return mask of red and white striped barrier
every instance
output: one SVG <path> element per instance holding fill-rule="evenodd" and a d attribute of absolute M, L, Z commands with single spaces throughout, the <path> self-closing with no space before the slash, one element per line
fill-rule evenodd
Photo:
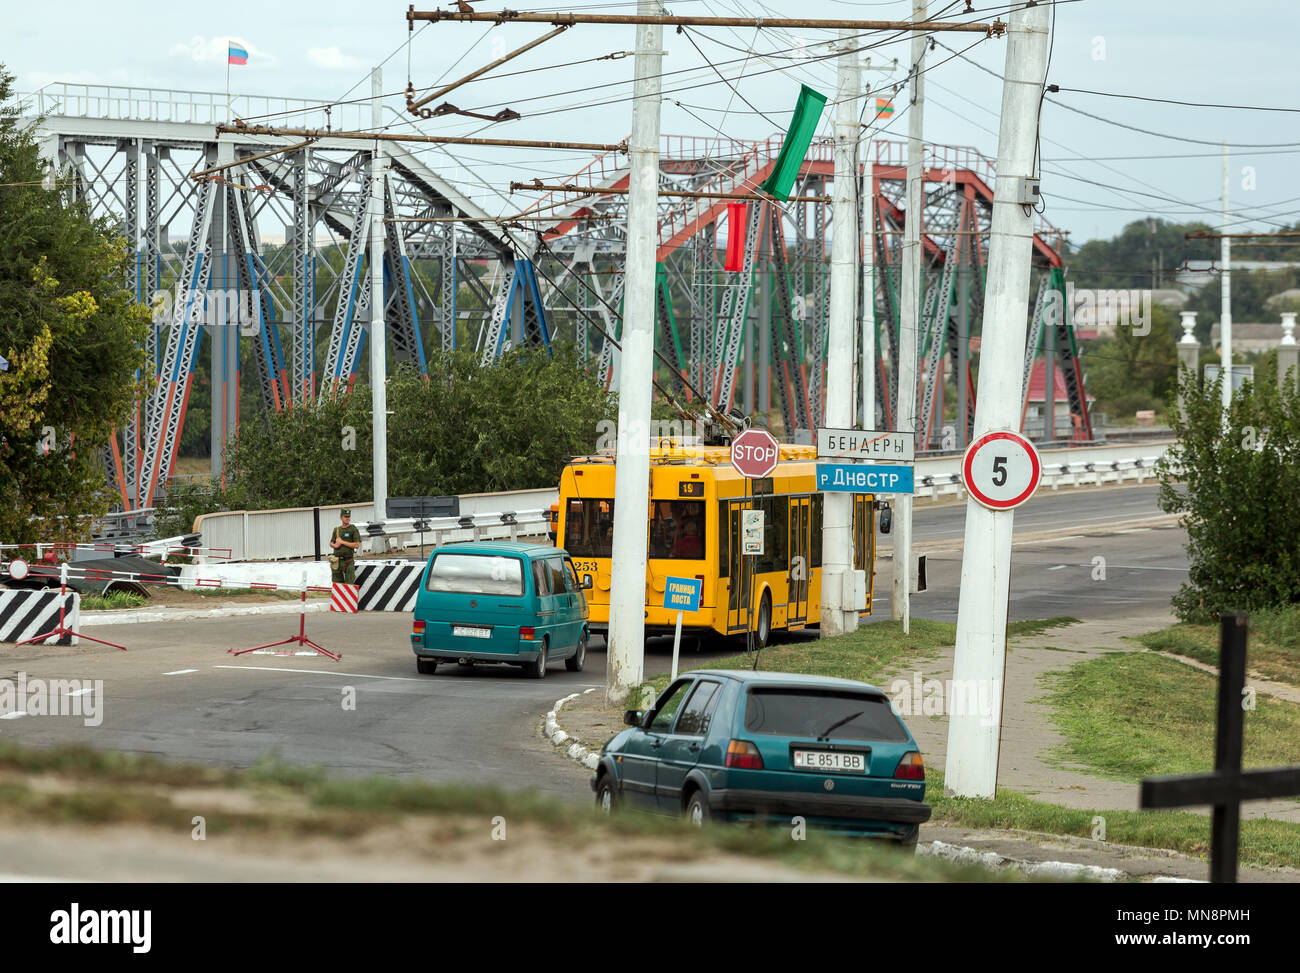
<path fill-rule="evenodd" d="M 15 559 L 0 568 L 8 568 L 8 573 L 14 580 L 40 578 L 58 579 L 64 576 L 68 579 L 97 582 L 102 581 L 127 581 L 143 584 L 214 589 L 230 588 L 237 590 L 271 590 L 328 592 L 330 588 L 305 583 L 291 584 L 261 582 L 255 581 L 230 583 L 218 578 L 195 578 L 184 581 L 173 575 L 122 571 L 97 568 L 78 568 L 75 562 L 65 562 L 57 567 L 45 564 L 28 564 L 20 559 Z"/>
<path fill-rule="evenodd" d="M 179 537 L 138 544 L 119 542 L 109 542 L 66 543 L 60 542 L 16 544 L 0 544 L 0 550 L 35 551 L 34 560 L 42 561 L 52 553 L 57 557 L 60 552 L 83 551 L 98 552 L 110 555 L 135 554 L 141 556 L 200 556 L 208 558 L 229 560 L 233 558 L 233 550 L 228 548 L 214 548 L 185 545 L 177 542 L 183 539 Z"/>
<path fill-rule="evenodd" d="M 344 583 L 334 583 L 332 586 L 330 612 L 358 613 L 359 585 Z"/>

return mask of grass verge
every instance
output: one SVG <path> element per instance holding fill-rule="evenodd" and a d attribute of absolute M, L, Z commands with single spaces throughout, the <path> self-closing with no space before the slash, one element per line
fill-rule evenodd
<path fill-rule="evenodd" d="M 134 608 L 145 604 L 148 599 L 134 592 L 118 591 L 103 595 L 83 595 L 81 599 L 81 610 L 108 610 Z"/>
<path fill-rule="evenodd" d="M 1181 811 L 1077 810 L 1035 800 L 1006 789 L 999 790 L 995 800 L 943 796 L 943 776 L 939 771 L 928 770 L 926 799 L 934 810 L 932 823 L 987 829 L 1013 829 L 1088 838 L 1102 837 L 1107 843 L 1164 849 L 1204 858 L 1210 853 L 1211 816 Z M 1296 867 L 1300 862 L 1300 824 L 1266 819 L 1251 819 L 1240 822 L 1240 865 L 1259 868 Z"/>
<path fill-rule="evenodd" d="M 1146 776 L 1203 772 L 1213 766 L 1217 702 L 1217 677 L 1170 659 L 1146 653 L 1115 653 L 1078 663 L 1068 669 L 1044 675 L 1043 682 L 1050 690 L 1047 700 L 1054 708 L 1053 720 L 1068 740 L 1053 756 L 1085 766 L 1092 774 L 1135 783 Z M 1300 764 L 1300 705 L 1260 695 L 1246 716 L 1243 765 L 1253 767 Z"/>
<path fill-rule="evenodd" d="M 85 748 L 32 749 L 0 742 L 0 819 L 78 826 L 90 824 L 148 826 L 174 835 L 190 835 L 193 815 L 204 815 L 208 834 L 241 834 L 313 839 L 325 836 L 348 840 L 387 828 L 422 826 L 449 838 L 485 834 L 483 824 L 501 814 L 514 826 L 525 823 L 567 848 L 577 841 L 619 843 L 619 855 L 638 855 L 661 864 L 684 862 L 731 854 L 807 869 L 891 881 L 1017 881 L 1022 877 L 902 853 L 884 842 L 849 840 L 810 832 L 804 840 L 791 840 L 790 829 L 717 826 L 700 831 L 673 817 L 625 813 L 606 819 L 540 795 L 458 785 L 436 785 L 392 778 L 334 779 L 316 768 L 292 766 L 268 757 L 245 772 L 171 764 L 151 758 Z M 238 811 L 213 796 L 220 792 L 239 795 Z M 434 843 L 439 849 L 455 844 L 454 839 Z"/>
<path fill-rule="evenodd" d="M 1061 616 L 1048 619 L 1012 621 L 1007 623 L 1007 637 L 1024 637 L 1039 634 L 1046 631 L 1058 628 L 1063 628 L 1080 622 L 1077 618 L 1066 616 Z"/>
<path fill-rule="evenodd" d="M 1266 679 L 1300 687 L 1300 605 L 1285 609 L 1252 615 L 1249 621 L 1248 664 L 1251 671 Z M 1138 641 L 1148 648 L 1194 659 L 1218 667 L 1220 634 L 1217 626 L 1181 623 L 1157 631 L 1138 636 Z"/>

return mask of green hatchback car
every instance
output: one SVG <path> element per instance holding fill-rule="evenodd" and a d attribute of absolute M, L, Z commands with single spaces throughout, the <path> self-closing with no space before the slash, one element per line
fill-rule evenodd
<path fill-rule="evenodd" d="M 549 663 L 563 659 L 569 671 L 582 671 L 589 637 L 587 597 L 568 554 L 554 547 L 509 542 L 468 542 L 440 546 L 432 552 L 423 574 L 414 610 L 411 640 L 419 674 L 434 674 L 440 661 L 469 666 L 481 663 L 502 663 L 520 666 L 533 677 L 543 678 Z"/>
<path fill-rule="evenodd" d="M 621 805 L 669 814 L 682 814 L 700 826 L 710 818 L 788 825 L 799 817 L 808 828 L 889 839 L 915 848 L 921 824 L 930 819 L 931 809 L 924 801 L 926 772 L 917 743 L 882 691 L 865 683 L 831 677 L 727 670 L 689 672 L 668 686 L 648 712 L 627 711 L 625 729 L 604 745 L 591 784 L 598 808 L 608 813 Z"/>

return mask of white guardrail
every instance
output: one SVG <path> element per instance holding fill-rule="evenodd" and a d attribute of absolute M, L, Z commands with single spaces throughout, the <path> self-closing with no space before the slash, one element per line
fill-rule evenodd
<path fill-rule="evenodd" d="M 194 527 L 206 549 L 229 550 L 231 561 L 268 561 L 311 557 L 317 552 L 316 511 L 319 511 L 320 553 L 329 554 L 328 539 L 339 518 L 338 511 L 349 505 L 362 536 L 362 551 L 373 554 L 458 541 L 545 538 L 550 505 L 559 499 L 555 488 L 460 496 L 460 517 L 424 518 L 423 536 L 417 529 L 420 518 L 389 519 L 378 525 L 370 521 L 374 506 L 369 503 L 263 511 L 241 511 L 206 514 L 196 520 Z M 1154 475 L 1154 467 L 1171 442 L 1145 442 L 1040 451 L 1044 488 L 1077 487 L 1142 481 Z M 918 459 L 915 468 L 915 494 L 916 498 L 963 497 L 959 455 Z"/>
<path fill-rule="evenodd" d="M 297 559 L 314 556 L 317 550 L 316 510 L 319 514 L 319 547 L 323 556 L 331 553 L 328 543 L 333 528 L 339 525 L 339 510 L 350 507 L 353 523 L 362 533 L 362 552 L 377 554 L 421 545 L 421 535 L 415 528 L 419 518 L 391 519 L 372 527 L 373 506 L 372 502 L 262 511 L 237 511 L 206 514 L 195 520 L 194 530 L 202 536 L 204 548 L 230 549 L 232 561 Z M 546 537 L 549 506 L 559 498 L 557 489 L 547 489 L 464 495 L 460 496 L 460 517 L 424 518 L 423 546 L 466 540 L 495 540 Z"/>
<path fill-rule="evenodd" d="M 1062 486 L 1078 487 L 1120 483 L 1131 480 L 1140 483 L 1153 476 L 1156 463 L 1162 458 L 1172 441 L 1041 450 L 1039 454 L 1043 468 L 1041 489 L 1057 490 Z M 958 455 L 920 459 L 915 464 L 915 496 L 924 498 L 965 497 L 965 491 L 961 483 L 960 467 L 963 456 Z"/>

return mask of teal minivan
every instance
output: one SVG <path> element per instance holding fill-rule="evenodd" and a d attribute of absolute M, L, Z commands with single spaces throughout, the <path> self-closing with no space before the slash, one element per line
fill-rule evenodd
<path fill-rule="evenodd" d="M 434 674 L 440 660 L 470 667 L 479 662 L 518 665 L 534 678 L 544 678 L 548 663 L 563 659 L 569 671 L 582 671 L 589 636 L 588 609 L 584 588 L 566 551 L 554 547 L 510 542 L 466 542 L 440 546 L 433 551 L 423 573 L 415 607 L 411 640 L 420 674 Z"/>

